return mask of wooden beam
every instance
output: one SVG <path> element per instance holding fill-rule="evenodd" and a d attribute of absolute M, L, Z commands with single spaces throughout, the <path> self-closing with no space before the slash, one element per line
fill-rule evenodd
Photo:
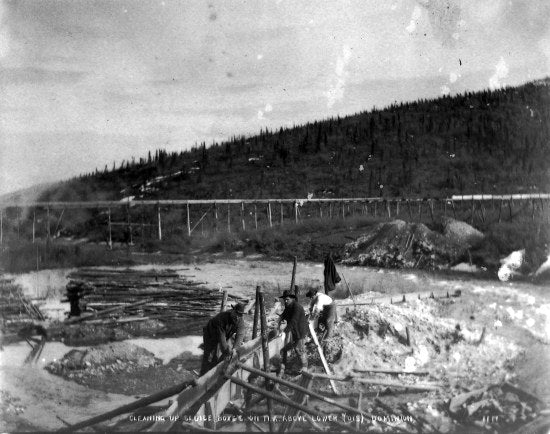
<path fill-rule="evenodd" d="M 266 397 L 286 405 L 297 409 L 313 416 L 321 418 L 326 416 L 321 413 L 308 407 L 293 401 L 280 395 L 273 393 L 252 385 L 244 381 L 237 377 L 233 376 L 227 376 L 227 378 L 233 382 L 258 394 L 266 396 Z M 350 430 L 355 432 L 355 429 L 352 427 L 333 420 L 332 422 L 342 428 L 346 430 Z M 353 407 L 349 407 L 350 409 Z"/>
<path fill-rule="evenodd" d="M 70 318 L 64 321 L 65 324 L 71 324 L 81 322 L 86 320 L 103 316 L 106 314 L 116 312 L 116 311 L 126 309 L 124 308 L 134 307 L 152 302 L 154 300 L 150 298 L 143 300 L 137 302 L 118 306 L 100 311 L 75 317 Z"/>
<path fill-rule="evenodd" d="M 260 291 L 258 291 L 258 299 L 260 307 L 260 314 L 261 336 L 262 345 L 263 363 L 263 368 L 265 372 L 269 372 L 270 366 L 270 359 L 268 343 L 268 331 L 266 317 L 265 304 L 264 295 L 260 287 Z M 272 400 L 268 396 L 267 403 L 269 419 L 269 426 L 270 432 L 275 432 L 275 428 L 273 416 L 273 404 Z"/>
<path fill-rule="evenodd" d="M 361 373 L 379 373 L 393 375 L 408 375 L 425 376 L 429 375 L 429 371 L 410 371 L 398 370 L 386 369 L 370 368 L 365 369 L 353 369 L 354 372 Z"/>
<path fill-rule="evenodd" d="M 346 382 L 356 382 L 364 384 L 377 385 L 388 387 L 395 387 L 408 389 L 413 390 L 432 391 L 436 391 L 441 390 L 441 386 L 438 384 L 415 384 L 407 385 L 409 384 L 388 381 L 382 380 L 375 380 L 362 378 L 362 376 L 349 375 L 345 376 L 341 376 L 318 373 L 312 373 L 313 377 L 318 378 L 322 378 L 330 380 Z"/>

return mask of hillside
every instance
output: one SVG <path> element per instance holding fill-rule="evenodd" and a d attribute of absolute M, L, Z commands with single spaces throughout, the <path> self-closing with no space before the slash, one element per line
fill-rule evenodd
<path fill-rule="evenodd" d="M 450 194 L 535 192 L 548 190 L 550 159 L 548 144 L 550 137 L 550 78 L 516 87 L 399 104 L 342 118 L 338 117 L 275 131 L 264 130 L 254 137 L 236 137 L 229 141 L 208 146 L 203 143 L 188 151 L 169 153 L 163 150 L 129 161 L 63 182 L 49 188 L 40 196 L 40 200 L 81 200 L 118 199 L 129 196 L 167 199 L 304 197 L 313 192 L 314 197 L 441 196 Z"/>

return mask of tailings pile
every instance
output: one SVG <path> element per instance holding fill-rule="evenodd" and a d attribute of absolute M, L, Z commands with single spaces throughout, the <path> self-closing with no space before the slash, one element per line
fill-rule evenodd
<path fill-rule="evenodd" d="M 435 269 L 446 268 L 458 262 L 471 247 L 475 245 L 483 238 L 483 234 L 464 222 L 460 222 L 452 219 L 446 219 L 441 224 L 441 232 L 432 230 L 422 223 L 410 223 L 400 220 L 378 224 L 368 233 L 362 235 L 353 242 L 346 244 L 343 263 L 349 265 L 364 265 L 388 268 L 412 268 Z"/>

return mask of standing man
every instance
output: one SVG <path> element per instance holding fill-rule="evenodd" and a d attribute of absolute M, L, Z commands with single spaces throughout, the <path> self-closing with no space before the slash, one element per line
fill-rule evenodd
<path fill-rule="evenodd" d="M 305 341 L 308 331 L 308 322 L 303 308 L 296 300 L 296 296 L 290 291 L 285 290 L 280 298 L 284 299 L 285 308 L 279 320 L 279 329 L 282 321 L 286 321 L 286 326 L 285 330 L 286 336 L 285 344 L 281 352 L 282 364 L 280 373 L 281 377 L 287 363 L 287 352 L 294 349 L 300 358 L 302 370 L 307 370 L 308 366 L 308 361 L 305 346 Z"/>
<path fill-rule="evenodd" d="M 306 293 L 306 297 L 311 298 L 309 311 L 310 315 L 310 320 L 314 320 L 318 317 L 318 324 L 322 324 L 324 328 L 323 340 L 331 337 L 336 317 L 336 306 L 332 298 L 325 294 L 321 293 L 316 289 L 311 289 Z"/>
<path fill-rule="evenodd" d="M 221 359 L 236 355 L 236 348 L 242 344 L 244 335 L 244 322 L 243 318 L 244 312 L 244 305 L 240 303 L 233 305 L 231 310 L 222 312 L 211 318 L 203 330 L 203 357 L 201 365 L 200 376 L 212 369 Z M 235 334 L 235 342 L 232 347 L 229 341 Z M 221 353 L 221 358 L 218 357 L 218 349 Z"/>

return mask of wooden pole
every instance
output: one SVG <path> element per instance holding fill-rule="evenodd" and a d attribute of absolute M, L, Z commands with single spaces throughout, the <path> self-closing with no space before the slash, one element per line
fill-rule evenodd
<path fill-rule="evenodd" d="M 261 336 L 262 343 L 263 365 L 264 370 L 266 373 L 269 372 L 270 360 L 269 354 L 268 337 L 268 333 L 266 317 L 264 295 L 260 287 L 260 291 L 258 293 L 258 299 L 260 306 L 260 314 Z M 273 414 L 273 404 L 272 400 L 268 396 L 267 403 L 269 418 L 269 426 L 270 432 L 275 432 L 275 428 Z"/>
<path fill-rule="evenodd" d="M 145 231 L 144 214 L 143 209 L 141 209 L 140 217 L 141 221 L 141 240 L 143 244 L 145 241 Z"/>
<path fill-rule="evenodd" d="M 400 199 L 396 201 L 396 218 L 399 214 L 399 211 Z"/>
<path fill-rule="evenodd" d="M 289 399 L 282 396 L 262 389 L 244 381 L 237 377 L 233 376 L 226 376 L 234 383 L 250 390 L 258 394 L 265 396 L 270 399 L 277 401 L 284 404 L 308 414 L 315 416 L 319 418 L 326 418 L 326 414 L 319 412 L 301 404 L 299 404 Z M 332 421 L 337 425 L 346 430 L 351 430 L 355 432 L 355 430 L 348 425 L 346 425 L 337 421 Z M 308 393 L 310 392 L 306 389 L 305 389 Z M 352 409 L 355 411 L 357 409 Z M 333 405 L 337 405 L 336 403 Z"/>
<path fill-rule="evenodd" d="M 111 210 L 112 209 L 108 208 L 108 231 L 109 239 L 108 243 L 109 249 L 113 250 L 112 249 L 112 244 L 113 246 L 112 239 L 112 233 L 111 214 Z"/>
<path fill-rule="evenodd" d="M 340 274 L 342 277 L 348 289 L 349 294 L 352 299 L 354 306 L 356 303 L 355 298 L 348 283 L 343 274 L 343 273 L 340 272 Z"/>
<path fill-rule="evenodd" d="M 298 202 L 296 201 L 294 202 L 295 216 L 295 222 L 297 225 L 298 221 Z"/>
<path fill-rule="evenodd" d="M 509 208 L 509 212 L 510 220 L 514 219 L 513 218 L 512 207 L 512 200 L 511 197 L 508 203 Z"/>
<path fill-rule="evenodd" d="M 218 213 L 217 204 L 214 204 L 214 208 L 215 222 L 215 232 L 218 232 Z"/>
<path fill-rule="evenodd" d="M 130 214 L 130 208 L 129 204 L 126 208 L 127 214 L 127 222 L 129 237 L 129 245 L 133 245 L 132 230 Z"/>
<path fill-rule="evenodd" d="M 284 217 L 284 213 L 283 204 L 281 201 L 280 205 L 281 215 L 280 214 L 281 221 L 280 219 L 280 224 L 283 225 Z"/>
<path fill-rule="evenodd" d="M 386 206 L 388 217 L 389 218 L 391 218 L 391 216 L 390 203 L 387 199 L 385 202 L 386 202 Z"/>
<path fill-rule="evenodd" d="M 290 291 L 292 292 L 294 291 L 295 281 L 296 272 L 297 266 L 297 258 L 295 255 L 293 258 L 293 266 L 291 278 Z M 298 295 L 296 294 L 295 294 L 296 296 Z"/>
<path fill-rule="evenodd" d="M 319 207 L 320 215 L 320 219 L 321 219 L 323 218 L 322 205 L 320 202 Z"/>
<path fill-rule="evenodd" d="M 268 202 L 268 216 L 270 229 L 273 225 L 272 224 L 272 217 L 271 206 L 271 202 Z"/>
<path fill-rule="evenodd" d="M 434 384 L 423 384 L 419 383 L 415 384 L 408 384 L 395 382 L 384 380 L 374 380 L 362 378 L 362 376 L 346 375 L 348 376 L 340 376 L 328 374 L 316 373 L 311 373 L 312 376 L 316 378 L 322 378 L 337 381 L 347 382 L 346 381 L 363 383 L 364 384 L 379 385 L 389 387 L 395 387 L 408 389 L 413 390 L 428 391 L 441 390 L 441 386 Z"/>
<path fill-rule="evenodd" d="M 83 315 L 76 317 L 70 318 L 64 321 L 65 324 L 71 324 L 81 322 L 90 319 L 102 316 L 109 313 L 116 312 L 116 311 L 131 307 L 136 307 L 153 301 L 152 297 L 147 299 L 143 300 L 133 303 L 122 305 L 107 309 L 88 314 Z"/>
<path fill-rule="evenodd" d="M 359 394 L 357 403 L 357 407 L 359 411 L 361 411 L 362 403 L 362 391 L 359 391 Z M 356 421 L 356 430 L 358 430 L 359 432 L 360 426 L 360 421 L 358 418 Z"/>
<path fill-rule="evenodd" d="M 288 381 L 271 374 L 268 374 L 260 370 L 241 363 L 238 366 L 242 369 L 254 374 L 262 376 L 280 384 L 307 395 L 340 408 L 354 414 L 358 414 L 369 420 L 371 419 L 371 415 L 360 410 L 334 400 L 312 390 L 300 386 L 293 382 Z M 302 374 L 313 378 L 317 377 L 317 374 L 313 374 L 308 372 Z"/>
<path fill-rule="evenodd" d="M 391 375 L 407 375 L 426 376 L 430 374 L 428 371 L 412 371 L 397 370 L 385 369 L 371 368 L 366 369 L 355 369 L 352 371 L 359 373 L 379 373 Z"/>
<path fill-rule="evenodd" d="M 434 201 L 431 199 L 429 199 L 429 205 L 431 217 L 432 223 L 434 220 Z"/>
<path fill-rule="evenodd" d="M 230 205 L 228 202 L 227 213 L 227 229 L 229 233 L 231 232 L 230 217 Z"/>
<path fill-rule="evenodd" d="M 244 202 L 241 202 L 241 214 L 242 226 L 242 230 L 245 231 L 246 229 L 245 223 L 244 208 Z"/>
<path fill-rule="evenodd" d="M 259 293 L 261 292 L 261 288 L 260 286 L 256 286 L 256 299 L 255 306 L 253 323 L 252 338 L 253 339 L 257 338 L 258 334 L 259 323 L 260 317 L 260 310 Z"/>
<path fill-rule="evenodd" d="M 188 380 L 188 381 L 175 385 L 126 405 L 117 408 L 108 412 L 77 423 L 61 429 L 57 432 L 70 432 L 85 428 L 110 419 L 116 416 L 124 414 L 162 400 L 177 394 L 189 386 L 194 384 L 195 380 Z"/>
<path fill-rule="evenodd" d="M 228 296 L 228 292 L 229 291 L 225 290 L 223 292 L 222 302 L 221 303 L 220 312 L 223 312 L 225 309 L 227 304 Z"/>
<path fill-rule="evenodd" d="M 158 230 L 158 238 L 160 242 L 162 239 L 162 232 L 161 213 L 161 208 L 159 204 L 157 207 L 157 212 Z"/>
<path fill-rule="evenodd" d="M 345 219 L 345 204 L 343 200 L 342 203 L 342 218 Z"/>
<path fill-rule="evenodd" d="M 47 231 L 47 240 L 49 241 L 51 237 L 50 224 L 50 210 L 48 206 L 47 208 L 47 217 L 46 221 Z"/>
<path fill-rule="evenodd" d="M 186 211 L 187 227 L 188 235 L 190 238 L 191 234 L 191 230 L 190 213 L 190 206 L 188 202 L 186 205 Z"/>
<path fill-rule="evenodd" d="M 257 206 L 258 205 L 254 204 L 254 212 L 255 226 L 256 231 L 258 228 L 257 210 Z"/>

